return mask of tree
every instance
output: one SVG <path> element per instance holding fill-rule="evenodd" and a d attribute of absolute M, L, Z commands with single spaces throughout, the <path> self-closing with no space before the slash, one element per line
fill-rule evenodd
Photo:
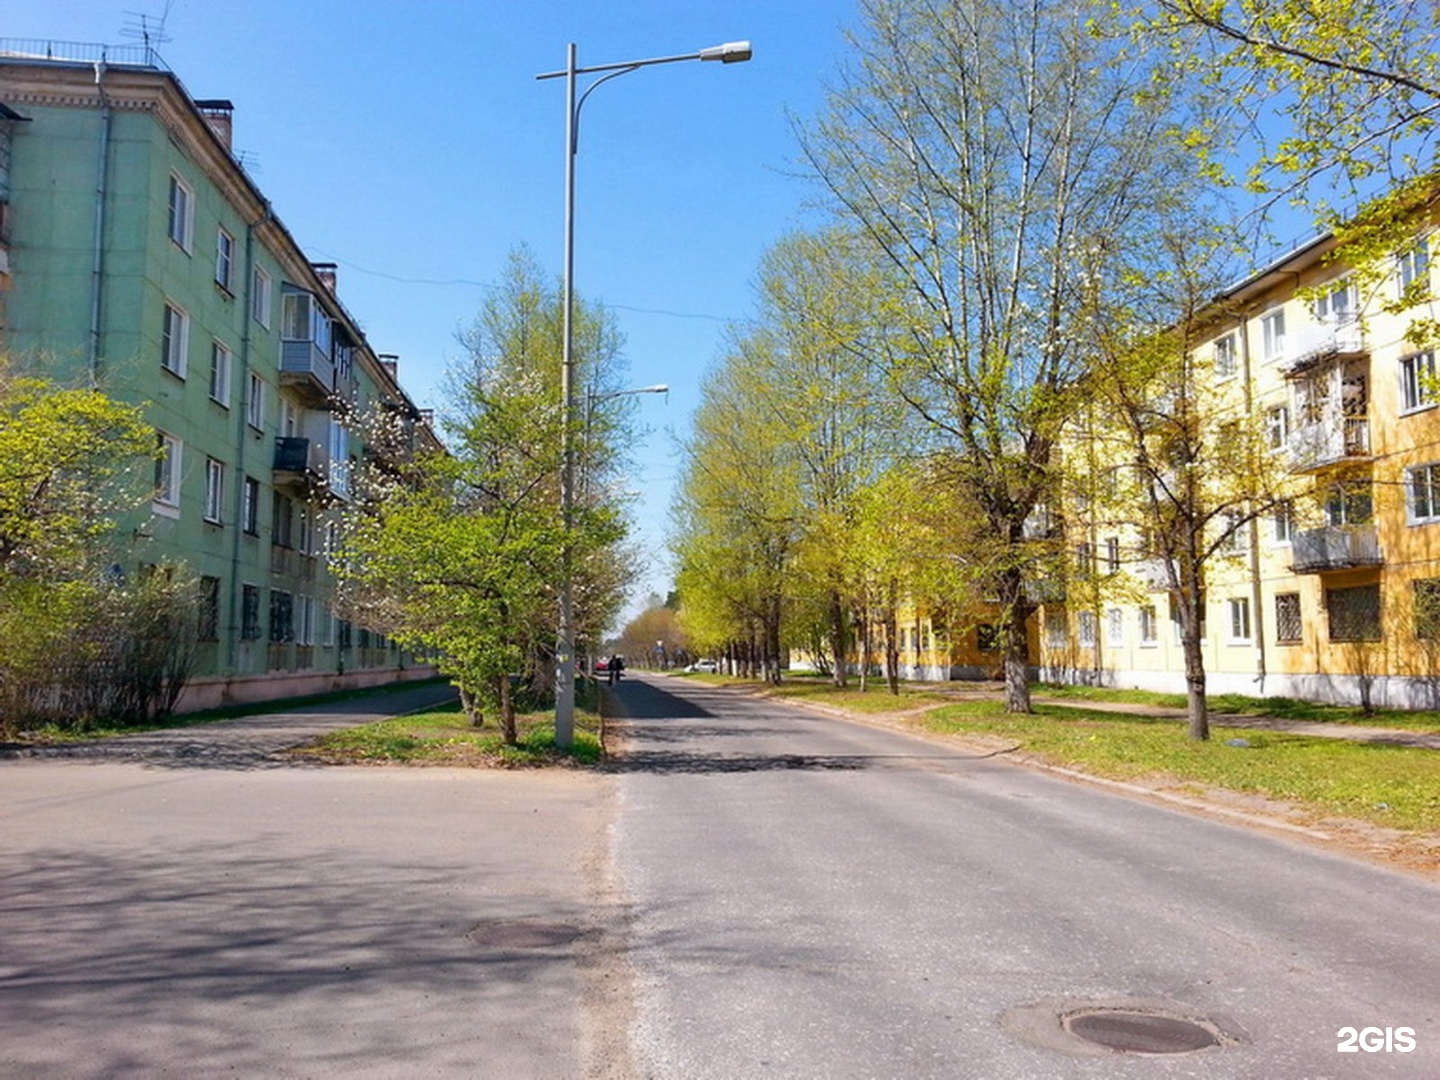
<path fill-rule="evenodd" d="M 560 399 L 561 324 L 559 291 L 544 283 L 532 259 L 523 250 L 512 257 L 504 283 L 489 298 L 465 339 L 471 356 L 451 380 L 456 413 L 447 420 L 453 453 L 422 461 L 410 478 L 370 474 L 365 498 L 347 515 L 337 568 L 346 603 L 381 615 L 398 640 L 436 651 L 441 669 L 455 680 L 472 723 L 481 723 L 487 711 L 498 715 L 506 742 L 517 740 L 512 676 L 524 672 L 535 689 L 549 690 L 556 626 L 556 589 L 568 545 L 585 625 L 603 626 L 612 619 L 619 600 L 610 569 L 624 529 L 612 503 L 581 501 L 567 532 L 558 503 L 564 417 Z M 597 379 L 608 377 L 618 343 L 606 315 L 581 303 L 577 339 L 581 373 Z M 604 437 L 588 431 L 580 469 L 601 472 L 614 457 Z"/>
<path fill-rule="evenodd" d="M 1127 245 L 1146 230 L 1155 196 L 1186 185 L 1182 157 L 1168 151 L 1162 135 L 1174 121 L 1168 100 L 1153 91 L 1148 66 L 1127 54 L 1120 21 L 1106 5 L 1059 0 L 935 0 L 865 0 L 867 34 L 853 41 L 857 61 L 832 95 L 827 113 L 804 137 L 804 152 L 846 226 L 861 236 L 880 274 L 899 284 L 877 307 L 885 332 L 876 336 L 874 354 L 895 388 L 928 428 L 927 447 L 946 451 L 950 477 L 983 520 L 988 588 L 999 604 L 1007 709 L 1029 711 L 1027 621 L 1035 607 L 1025 582 L 1037 572 L 1025 522 L 1055 492 L 1054 450 L 1081 386 L 1088 330 L 1080 296 L 1088 282 L 1108 283 L 1124 271 Z"/>
<path fill-rule="evenodd" d="M 171 711 L 190 673 L 195 635 L 195 585 L 182 567 L 161 567 L 133 578 L 124 571 L 116 540 L 121 522 L 152 495 L 151 471 L 157 459 L 154 429 L 145 424 L 139 409 L 112 401 L 97 389 L 68 387 L 22 374 L 0 357 L 0 731 L 25 723 L 47 721 L 80 726 L 98 718 L 141 720 Z"/>

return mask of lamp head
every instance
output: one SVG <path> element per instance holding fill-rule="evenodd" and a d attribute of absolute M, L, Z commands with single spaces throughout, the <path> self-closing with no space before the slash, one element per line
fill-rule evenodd
<path fill-rule="evenodd" d="M 718 60 L 724 63 L 744 62 L 750 60 L 752 56 L 752 49 L 749 41 L 727 43 L 700 50 L 699 57 L 702 61 L 709 61 Z"/>

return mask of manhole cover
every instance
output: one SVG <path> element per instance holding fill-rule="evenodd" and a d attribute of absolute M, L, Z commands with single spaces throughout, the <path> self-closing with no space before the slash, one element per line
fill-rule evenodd
<path fill-rule="evenodd" d="M 483 923 L 476 926 L 466 935 L 469 940 L 481 947 L 507 949 L 539 949 L 568 945 L 583 935 L 577 926 L 557 923 L 529 922 L 510 922 L 506 923 Z"/>
<path fill-rule="evenodd" d="M 1219 1045 L 1220 1038 L 1217 1032 L 1197 1022 L 1165 1015 L 1125 1010 L 1093 1010 L 1073 1013 L 1062 1018 L 1064 1028 L 1078 1038 L 1120 1052 L 1151 1054 L 1174 1054 L 1191 1052 Z"/>

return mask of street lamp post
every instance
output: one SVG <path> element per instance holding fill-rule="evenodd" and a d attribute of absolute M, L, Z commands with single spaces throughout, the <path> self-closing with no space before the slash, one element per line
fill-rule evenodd
<path fill-rule="evenodd" d="M 567 747 L 573 742 L 575 658 L 574 651 L 574 606 L 571 532 L 574 503 L 574 440 L 571 428 L 574 405 L 574 363 L 573 352 L 575 160 L 578 150 L 579 112 L 585 100 L 601 83 L 642 67 L 688 60 L 719 61 L 725 64 L 750 60 L 752 53 L 749 42 L 734 42 L 703 49 L 699 52 L 583 67 L 577 67 L 577 45 L 568 44 L 566 69 L 537 75 L 536 79 L 566 78 L 564 257 L 563 286 L 562 431 L 561 509 L 563 534 L 562 573 L 557 650 L 555 737 L 558 746 Z M 577 100 L 576 91 L 577 75 L 599 74 Z"/>

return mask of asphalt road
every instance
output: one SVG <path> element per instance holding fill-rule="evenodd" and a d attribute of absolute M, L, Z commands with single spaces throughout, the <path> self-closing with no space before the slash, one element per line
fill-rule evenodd
<path fill-rule="evenodd" d="M 650 1077 L 995 1078 L 1235 1077 L 1240 1078 L 1440 1077 L 1440 887 L 1275 837 L 1137 801 L 958 749 L 682 680 L 635 678 L 619 688 L 630 738 L 613 846 L 618 880 L 631 905 L 629 956 L 637 998 L 634 1053 L 641 1074 Z M 1219 1045 L 1186 1054 L 1115 1053 L 1064 1031 L 1059 1016 L 1094 1008 L 1190 1022 Z M 1414 1050 L 1401 1053 L 1398 1028 L 1412 1028 Z M 1353 1053 L 1339 1050 L 1345 1028 L 1357 1028 Z"/>
<path fill-rule="evenodd" d="M 278 752 L 325 728 L 351 725 L 435 700 L 435 688 L 295 713 L 145 735 L 0 763 L 0 1077 L 10 1080 L 233 1077 L 252 1078 L 578 1077 L 610 1048 L 609 907 L 600 891 L 612 779 L 590 773 L 297 766 Z"/>

